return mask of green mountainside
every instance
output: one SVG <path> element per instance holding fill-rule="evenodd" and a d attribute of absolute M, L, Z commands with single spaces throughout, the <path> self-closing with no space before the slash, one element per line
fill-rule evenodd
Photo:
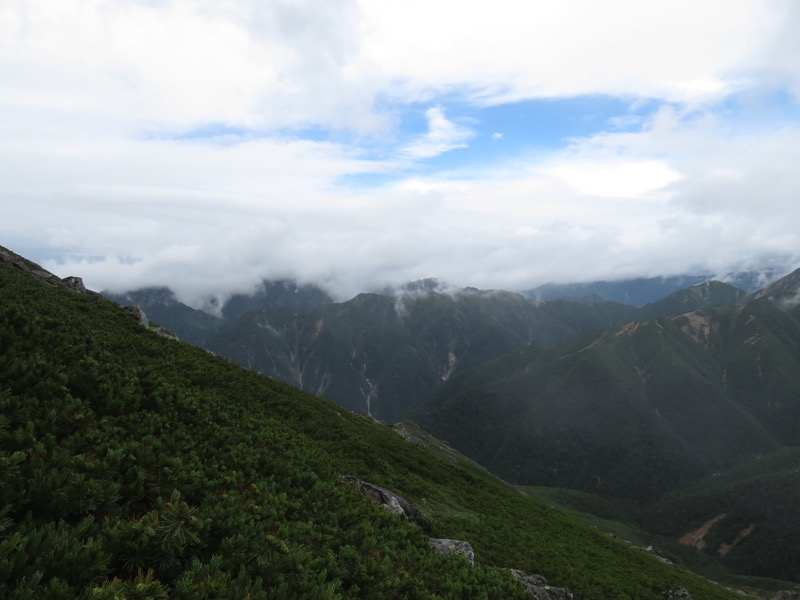
<path fill-rule="evenodd" d="M 741 307 L 722 307 L 693 311 L 673 318 L 631 322 L 619 329 L 545 349 L 527 348 L 473 369 L 447 383 L 420 414 L 420 424 L 491 469 L 516 483 L 570 487 L 621 497 L 648 500 L 683 483 L 785 445 L 800 443 L 800 321 L 797 307 L 788 312 L 765 297 Z"/>
<path fill-rule="evenodd" d="M 597 281 L 585 283 L 559 284 L 545 284 L 523 292 L 526 297 L 548 301 L 562 299 L 569 299 L 585 301 L 608 300 L 639 307 L 655 301 L 687 287 L 700 283 L 709 279 L 708 275 L 687 275 L 685 276 L 659 277 L 649 277 L 618 281 Z"/>
<path fill-rule="evenodd" d="M 0 506 L 0 598 L 525 598 L 524 590 L 507 569 L 511 567 L 542 574 L 582 599 L 661 598 L 661 591 L 684 585 L 695 597 L 712 600 L 738 597 L 732 592 L 617 541 L 527 497 L 411 427 L 398 431 L 340 409 L 334 404 L 236 366 L 205 351 L 159 335 L 113 303 L 62 282 L 0 248 Z M 422 526 L 387 512 L 342 481 L 341 474 L 354 475 L 400 493 L 423 512 Z M 467 539 L 475 549 L 475 565 L 431 551 L 428 537 Z"/>
<path fill-rule="evenodd" d="M 587 304 L 563 301 L 536 304 L 514 293 L 467 290 L 452 294 L 437 292 L 403 293 L 399 295 L 363 294 L 343 303 L 321 303 L 313 307 L 271 305 L 248 311 L 237 319 L 218 319 L 175 302 L 148 301 L 153 295 L 110 296 L 127 304 L 138 298 L 150 318 L 189 341 L 201 345 L 250 369 L 286 381 L 318 395 L 322 395 L 347 408 L 390 421 L 401 420 L 410 414 L 414 403 L 427 396 L 456 371 L 490 360 L 532 343 L 548 345 L 586 331 L 597 331 L 627 321 L 634 313 L 634 308 L 612 303 Z"/>
<path fill-rule="evenodd" d="M 375 294 L 362 294 L 347 302 L 323 304 L 310 311 L 262 309 L 251 311 L 209 341 L 206 347 L 248 368 L 284 380 L 313 393 L 324 396 L 349 409 L 390 421 L 402 420 L 410 414 L 415 403 L 428 396 L 455 372 L 493 359 L 530 344 L 551 344 L 584 331 L 597 331 L 625 321 L 631 314 L 631 308 L 609 303 L 593 305 L 562 301 L 538 305 L 514 293 L 467 291 L 452 294 L 429 292 L 391 296 Z"/>
<path fill-rule="evenodd" d="M 637 316 L 640 319 L 652 319 L 662 317 L 675 316 L 699 309 L 723 305 L 741 305 L 749 298 L 747 293 L 729 284 L 717 281 L 706 281 L 678 291 L 673 293 L 668 296 L 643 307 Z"/>
<path fill-rule="evenodd" d="M 590 493 L 562 488 L 523 486 L 519 489 L 584 522 L 641 547 L 652 547 L 659 555 L 713 579 L 737 586 L 754 586 L 775 591 L 796 586 L 790 581 L 800 581 L 800 558 L 796 541 L 800 528 L 800 513 L 796 500 L 800 492 L 800 448 L 792 447 L 756 457 L 752 460 L 714 474 L 648 504 L 602 497 Z"/>
<path fill-rule="evenodd" d="M 721 282 L 701 283 L 641 309 L 612 302 L 582 302 L 563 300 L 535 302 L 515 293 L 472 289 L 443 292 L 436 281 L 427 280 L 377 294 L 362 294 L 346 302 L 334 303 L 314 286 L 299 287 L 288 282 L 266 282 L 251 295 L 237 295 L 219 307 L 218 317 L 179 303 L 168 289 L 146 289 L 122 295 L 106 295 L 123 304 L 138 304 L 148 317 L 188 341 L 207 348 L 250 369 L 290 383 L 353 410 L 389 421 L 399 421 L 413 415 L 415 404 L 431 396 L 438 387 L 456 373 L 527 346 L 546 347 L 586 333 L 610 329 L 636 318 L 672 315 L 708 306 L 741 302 L 746 293 Z"/>
<path fill-rule="evenodd" d="M 724 512 L 728 516 L 711 530 L 717 537 L 702 550 L 718 554 L 721 543 L 733 545 L 719 560 L 742 573 L 798 580 L 798 554 L 792 549 L 800 532 L 798 455 L 784 449 L 800 446 L 800 310 L 797 303 L 800 272 L 794 272 L 744 305 L 694 310 L 674 317 L 632 322 L 610 332 L 579 338 L 545 349 L 527 348 L 461 373 L 441 387 L 414 418 L 424 428 L 508 480 L 519 484 L 570 488 L 657 507 L 644 522 L 656 533 L 683 534 Z M 768 470 L 773 461 L 761 457 L 787 456 L 795 460 L 778 473 Z M 655 504 L 674 490 L 678 496 L 663 505 Z M 733 468 L 725 478 L 714 477 L 718 472 Z"/>
<path fill-rule="evenodd" d="M 797 500 L 800 493 L 800 447 L 791 447 L 753 460 L 718 473 L 694 486 L 671 494 L 643 510 L 637 521 L 647 529 L 714 558 L 721 564 L 735 571 L 768 577 L 800 581 L 800 547 L 796 542 L 800 529 L 800 511 Z"/>

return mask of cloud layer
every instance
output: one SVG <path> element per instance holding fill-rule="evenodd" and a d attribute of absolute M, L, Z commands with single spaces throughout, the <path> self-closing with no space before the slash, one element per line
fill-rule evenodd
<path fill-rule="evenodd" d="M 637 1 L 530 3 L 522 12 L 519 3 L 300 1 L 224 2 L 88 0 L 78 6 L 44 0 L 0 4 L 0 242 L 45 263 L 60 275 L 79 274 L 95 289 L 171 284 L 186 301 L 198 303 L 207 295 L 246 289 L 261 278 L 291 277 L 321 283 L 342 297 L 370 288 L 435 275 L 459 285 L 521 289 L 546 282 L 775 266 L 786 269 L 800 265 L 799 171 L 800 10 L 793 1 L 710 0 L 702 3 Z M 621 98 L 626 108 L 597 128 L 544 147 L 533 138 L 504 153 L 515 131 L 486 122 L 489 108 L 575 98 Z"/>

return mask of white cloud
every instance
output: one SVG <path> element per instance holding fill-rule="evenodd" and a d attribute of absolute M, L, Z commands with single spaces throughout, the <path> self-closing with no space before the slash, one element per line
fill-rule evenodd
<path fill-rule="evenodd" d="M 573 142 L 571 148 L 547 163 L 535 158 L 511 168 L 453 171 L 446 175 L 412 176 L 388 187 L 357 192 L 334 185 L 340 174 L 375 167 L 348 156 L 342 147 L 324 144 L 260 142 L 228 148 L 195 142 L 183 145 L 181 162 L 171 158 L 174 142 L 160 149 L 142 142 L 111 161 L 94 188 L 83 185 L 91 173 L 90 160 L 69 162 L 60 181 L 44 192 L 31 192 L 32 181 L 18 185 L 27 195 L 10 204 L 9 223 L 38 223 L 37 235 L 57 247 L 82 249 L 64 264 L 49 263 L 60 275 L 79 274 L 93 287 L 172 284 L 186 300 L 198 304 L 209 290 L 247 289 L 258 277 L 293 277 L 324 283 L 341 298 L 375 286 L 433 276 L 442 277 L 456 284 L 493 288 L 522 288 L 545 282 L 700 271 L 726 273 L 729 269 L 798 264 L 800 205 L 795 202 L 800 186 L 794 167 L 800 155 L 800 136 L 796 130 L 736 136 L 703 119 L 664 118 L 662 114 L 640 133 L 602 134 Z M 128 163 L 138 165 L 138 186 L 117 186 Z M 9 166 L 2 178 L 12 181 L 25 160 L 15 163 L 10 148 L 1 161 Z M 631 181 L 604 180 L 602 173 L 631 174 Z M 112 258 L 92 262 L 81 258 L 86 255 Z M 169 169 L 156 168 L 169 159 Z"/>
<path fill-rule="evenodd" d="M 32 0 L 25 2 L 8 2 L 0 6 L 0 65 L 4 80 L 0 104 L 8 107 L 111 115 L 134 130 L 179 131 L 210 122 L 264 128 L 317 124 L 365 129 L 383 126 L 381 118 L 370 111 L 372 85 L 353 80 L 346 70 L 358 44 L 354 3 L 347 0 L 256 3 L 243 1 L 220 4 L 178 0 L 153 3 L 94 0 L 78 3 L 61 3 L 50 0 Z"/>
<path fill-rule="evenodd" d="M 393 77 L 398 94 L 431 94 L 431 90 L 448 90 L 466 84 L 491 102 L 511 98 L 567 96 L 582 94 L 623 94 L 683 100 L 715 99 L 741 84 L 740 66 L 760 51 L 774 30 L 781 25 L 781 15 L 773 6 L 751 0 L 710 0 L 699 4 L 688 0 L 668 2 L 621 0 L 611 3 L 575 0 L 524 3 L 506 0 L 490 3 L 411 0 L 402 3 L 362 2 L 365 14 L 363 59 Z M 409 43 L 409 32 L 413 31 L 414 43 Z"/>
<path fill-rule="evenodd" d="M 447 119 L 442 108 L 437 106 L 429 109 L 425 113 L 428 125 L 428 131 L 424 135 L 401 148 L 399 152 L 399 156 L 410 159 L 420 159 L 431 158 L 454 149 L 466 147 L 466 141 L 473 136 L 472 131 L 465 127 L 460 126 Z"/>
<path fill-rule="evenodd" d="M 581 194 L 614 197 L 638 197 L 647 192 L 659 189 L 680 179 L 679 175 L 664 162 L 655 160 L 577 161 L 572 160 L 556 163 L 547 170 L 550 174 L 561 179 Z"/>
<path fill-rule="evenodd" d="M 527 287 L 543 282 L 748 266 L 780 259 L 785 265 L 799 261 L 800 130 L 793 118 L 748 127 L 725 115 L 730 94 L 800 93 L 799 5 L 793 1 L 720 0 L 511 2 L 301 0 L 286 2 L 164 0 L 156 2 L 26 0 L 0 3 L 0 242 L 33 249 L 61 274 L 81 274 L 93 288 L 169 283 L 194 302 L 211 290 L 245 289 L 262 276 L 326 282 L 342 296 L 376 285 L 437 275 L 462 286 Z M 440 172 L 418 167 L 444 152 L 489 141 L 476 122 L 464 120 L 453 106 L 479 107 L 519 99 L 578 96 L 609 95 L 662 106 L 649 116 L 618 115 L 612 130 L 570 140 L 561 149 L 529 150 Z M 411 104 L 427 106 L 427 132 L 410 141 L 399 130 L 401 112 Z M 513 123 L 496 123 L 494 150 L 506 152 L 519 141 Z M 353 176 L 390 173 L 395 180 L 370 187 Z M 212 140 L 184 136 L 200 129 L 228 132 Z M 395 157 L 392 162 L 365 160 L 372 153 Z"/>
<path fill-rule="evenodd" d="M 68 4 L 47 0 L 31 0 L 0 5 L 0 70 L 4 82 L 0 102 L 8 107 L 109 114 L 131 127 L 184 128 L 209 121 L 265 128 L 315 124 L 365 133 L 385 131 L 391 116 L 373 103 L 378 96 L 407 102 L 432 99 L 442 92 L 465 92 L 488 103 L 519 98 L 606 94 L 688 101 L 716 99 L 759 76 L 799 83 L 795 35 L 798 10 L 788 1 L 721 0 L 664 2 L 619 0 L 611 4 L 580 0 L 526 4 L 505 0 L 493 3 L 410 0 L 401 4 L 371 0 L 268 2 L 233 1 L 220 4 L 179 0 L 149 3 L 96 0 Z"/>

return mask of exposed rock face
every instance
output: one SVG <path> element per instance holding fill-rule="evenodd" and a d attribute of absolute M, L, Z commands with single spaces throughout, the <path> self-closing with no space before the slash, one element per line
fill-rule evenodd
<path fill-rule="evenodd" d="M 773 600 L 800 600 L 800 586 L 796 586 L 793 590 L 784 590 L 780 592 L 775 596 Z"/>
<path fill-rule="evenodd" d="M 679 586 L 666 591 L 662 592 L 661 596 L 667 600 L 693 600 L 693 598 L 689 592 L 683 587 Z"/>
<path fill-rule="evenodd" d="M 139 323 L 141 325 L 146 328 L 149 328 L 149 320 L 143 310 L 138 306 L 133 306 L 129 307 L 125 307 L 125 310 L 131 313 L 131 314 Z"/>
<path fill-rule="evenodd" d="M 464 557 L 469 561 L 470 565 L 474 565 L 474 551 L 470 543 L 462 540 L 445 539 L 437 538 L 430 538 L 429 542 L 434 551 L 440 554 L 451 554 L 460 555 Z"/>
<path fill-rule="evenodd" d="M 521 582 L 534 600 L 574 600 L 572 592 L 565 588 L 554 587 L 549 585 L 545 577 L 538 574 L 527 575 L 523 572 L 515 569 L 510 569 L 511 573 Z"/>
<path fill-rule="evenodd" d="M 62 279 L 46 270 L 9 250 L 0 245 L 0 262 L 5 262 L 26 273 L 43 283 L 54 286 L 65 287 L 73 291 L 83 294 L 95 296 L 100 295 L 87 289 L 80 277 L 71 276 Z"/>
<path fill-rule="evenodd" d="M 64 285 L 69 289 L 78 293 L 85 294 L 88 292 L 81 278 L 74 276 L 69 276 L 61 280 Z"/>
<path fill-rule="evenodd" d="M 131 306 L 127 307 L 123 307 L 123 309 L 132 315 L 139 323 L 143 327 L 161 336 L 178 341 L 180 341 L 177 335 L 168 330 L 158 326 L 151 326 L 148 318 L 144 311 L 138 306 Z"/>
<path fill-rule="evenodd" d="M 390 512 L 407 516 L 411 520 L 416 523 L 422 525 L 426 520 L 422 512 L 416 507 L 400 496 L 391 491 L 368 482 L 363 481 L 354 476 L 346 475 L 341 475 L 342 479 L 348 483 L 355 489 L 379 504 Z"/>

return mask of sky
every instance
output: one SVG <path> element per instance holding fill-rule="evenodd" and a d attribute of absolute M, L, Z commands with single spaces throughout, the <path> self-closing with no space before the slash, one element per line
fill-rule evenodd
<path fill-rule="evenodd" d="M 189 305 L 251 289 L 259 280 L 289 278 L 322 286 L 338 298 L 432 276 L 457 286 L 522 290 L 544 284 L 692 273 L 717 274 L 765 268 L 787 271 L 800 266 L 800 11 L 796 0 L 529 0 L 196 0 L 0 0 L 0 243 L 62 276 L 79 275 L 90 289 L 120 292 L 151 285 L 168 285 Z"/>

